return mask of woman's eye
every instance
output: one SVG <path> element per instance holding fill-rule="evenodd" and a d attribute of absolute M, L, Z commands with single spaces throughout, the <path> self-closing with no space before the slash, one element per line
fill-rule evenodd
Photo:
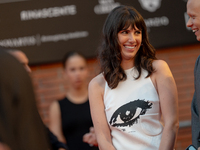
<path fill-rule="evenodd" d="M 140 117 L 140 115 L 144 115 L 146 113 L 147 109 L 151 109 L 153 104 L 147 101 L 141 100 L 137 99 L 139 100 L 132 101 L 124 105 L 123 105 L 116 110 L 113 114 L 109 122 L 111 126 L 118 127 L 132 126 L 132 125 L 137 123 L 137 122 Z"/>
<path fill-rule="evenodd" d="M 75 68 L 71 68 L 70 71 L 73 72 L 75 71 Z"/>
<path fill-rule="evenodd" d="M 140 32 L 142 31 L 135 31 L 135 32 L 137 35 L 142 33 Z"/>
<path fill-rule="evenodd" d="M 85 67 L 81 67 L 79 68 L 81 71 L 85 69 Z"/>
<path fill-rule="evenodd" d="M 128 34 L 128 31 L 123 31 L 120 33 L 124 34 Z"/>

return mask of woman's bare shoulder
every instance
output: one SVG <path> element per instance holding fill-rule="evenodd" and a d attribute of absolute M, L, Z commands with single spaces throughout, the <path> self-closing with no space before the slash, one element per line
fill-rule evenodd
<path fill-rule="evenodd" d="M 165 69 L 169 68 L 168 64 L 163 60 L 154 60 L 152 64 L 154 69 L 157 70 L 155 71 L 162 69 L 160 70 Z"/>
<path fill-rule="evenodd" d="M 103 74 L 102 73 L 98 75 L 91 80 L 89 84 L 89 87 L 94 88 L 94 87 L 97 88 L 104 88 L 105 84 L 105 80 Z"/>
<path fill-rule="evenodd" d="M 158 77 L 163 77 L 161 78 L 166 77 L 172 77 L 173 76 L 171 71 L 167 63 L 163 60 L 157 60 L 153 61 L 153 67 L 155 70 L 156 71 L 152 74 L 157 78 Z"/>

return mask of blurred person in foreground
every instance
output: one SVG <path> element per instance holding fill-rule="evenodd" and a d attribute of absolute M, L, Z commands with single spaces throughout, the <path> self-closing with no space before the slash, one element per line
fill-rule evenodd
<path fill-rule="evenodd" d="M 49 114 L 50 121 L 49 122 L 49 127 L 52 132 L 57 136 L 60 141 L 67 144 L 70 150 L 92 150 L 99 149 L 94 145 L 97 145 L 92 121 L 90 111 L 88 97 L 88 71 L 86 59 L 80 54 L 72 51 L 73 52 L 68 52 L 65 56 L 63 61 L 64 75 L 68 82 L 68 88 L 66 92 L 66 96 L 63 99 L 54 101 L 50 107 Z"/>
<path fill-rule="evenodd" d="M 12 56 L 0 48 L 0 108 L 0 149 L 3 150 L 49 150 L 49 144 L 45 127 L 44 127 L 36 107 L 35 101 L 35 97 L 33 89 L 31 80 L 28 74 L 24 69 L 20 63 Z"/>
<path fill-rule="evenodd" d="M 99 50 L 99 57 L 102 73 L 92 79 L 89 85 L 89 98 L 92 117 L 99 147 L 102 150 L 173 150 L 175 143 L 178 130 L 178 98 L 176 85 L 172 74 L 169 67 L 165 61 L 156 59 L 154 47 L 149 43 L 146 26 L 143 18 L 135 8 L 121 5 L 113 9 L 108 16 L 103 27 L 102 45 Z M 161 122 L 161 115 L 163 118 L 163 126 Z"/>
<path fill-rule="evenodd" d="M 198 56 L 198 57 L 195 64 L 194 73 L 194 80 L 195 90 L 191 106 L 192 124 L 192 144 L 200 150 L 200 56 Z M 200 0 L 188 0 L 187 5 L 187 13 L 189 16 L 190 17 L 187 23 L 187 27 L 190 27 L 195 34 L 198 41 L 200 41 Z"/>
<path fill-rule="evenodd" d="M 29 62 L 29 61 L 27 57 L 22 51 L 18 50 L 8 50 L 8 52 L 16 58 L 22 65 L 28 73 L 31 73 L 31 70 L 28 64 Z M 46 128 L 50 142 L 51 146 L 53 150 L 66 150 L 68 149 L 66 145 L 63 143 L 59 141 L 58 140 L 56 136 L 49 130 L 50 129 L 46 127 Z"/>

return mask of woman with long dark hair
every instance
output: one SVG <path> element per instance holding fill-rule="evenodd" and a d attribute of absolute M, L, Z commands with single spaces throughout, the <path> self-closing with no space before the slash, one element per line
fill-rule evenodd
<path fill-rule="evenodd" d="M 125 6 L 118 6 L 111 11 L 106 20 L 103 29 L 102 45 L 99 49 L 99 59 L 102 73 L 95 77 L 89 84 L 89 96 L 91 112 L 98 143 L 100 149 L 104 150 L 115 150 L 113 149 L 122 150 L 172 150 L 174 147 L 176 136 L 178 129 L 178 100 L 176 84 L 169 68 L 165 61 L 156 59 L 154 47 L 149 43 L 146 26 L 143 17 L 133 7 Z M 161 115 L 163 118 L 164 127 L 161 123 Z"/>

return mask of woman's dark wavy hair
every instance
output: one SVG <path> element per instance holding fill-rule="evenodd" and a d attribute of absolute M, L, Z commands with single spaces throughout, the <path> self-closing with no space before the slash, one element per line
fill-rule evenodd
<path fill-rule="evenodd" d="M 139 30 L 143 31 L 142 32 L 142 44 L 135 57 L 134 65 L 138 72 L 138 76 L 134 79 L 139 79 L 141 75 L 141 72 L 142 68 L 148 71 L 148 73 L 147 78 L 151 75 L 154 70 L 152 66 L 152 62 L 156 59 L 155 54 L 155 50 L 153 46 L 149 43 L 148 37 L 147 30 L 143 17 L 139 14 L 137 10 L 130 6 L 126 6 L 122 5 L 113 9 L 109 14 L 104 24 L 103 28 L 102 43 L 100 47 L 99 46 L 98 58 L 100 62 L 101 70 L 103 73 L 104 77 L 107 82 L 109 87 L 113 89 L 117 87 L 118 83 L 121 81 L 126 80 L 127 77 L 122 67 L 121 66 L 122 57 L 121 56 L 121 48 L 119 44 L 118 37 L 118 32 L 124 29 L 128 29 L 131 26 L 134 30 L 136 26 Z"/>

